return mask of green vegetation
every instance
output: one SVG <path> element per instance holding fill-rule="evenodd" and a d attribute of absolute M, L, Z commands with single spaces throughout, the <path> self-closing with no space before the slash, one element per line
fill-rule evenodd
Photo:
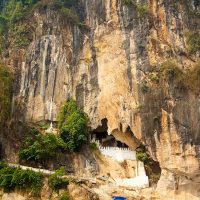
<path fill-rule="evenodd" d="M 12 34 L 14 46 L 18 48 L 26 48 L 29 44 L 30 42 L 28 38 L 29 32 L 29 27 L 25 25 L 20 25 L 22 26 L 15 26 L 13 29 L 13 36 Z"/>
<path fill-rule="evenodd" d="M 141 144 L 136 150 L 136 156 L 138 160 L 144 162 L 145 170 L 150 181 L 150 185 L 157 184 L 158 180 L 160 179 L 161 171 L 160 167 L 158 162 L 154 161 L 151 157 L 145 146 L 146 145 Z"/>
<path fill-rule="evenodd" d="M 46 122 L 48 121 L 43 121 L 39 122 L 39 124 L 37 124 L 39 130 L 47 130 L 49 127 L 49 123 Z"/>
<path fill-rule="evenodd" d="M 161 174 L 161 169 L 158 162 L 155 161 L 151 159 L 148 163 L 145 164 L 145 169 L 146 173 L 149 178 L 149 181 L 150 185 L 158 184 L 156 183 L 159 181 Z"/>
<path fill-rule="evenodd" d="M 143 4 L 137 4 L 136 9 L 138 14 L 138 18 L 143 19 L 144 18 L 148 15 L 149 11 L 148 5 L 147 4 L 141 5 Z"/>
<path fill-rule="evenodd" d="M 159 83 L 159 78 L 157 74 L 156 73 L 152 73 L 150 78 L 152 82 L 157 83 Z"/>
<path fill-rule="evenodd" d="M 54 158 L 56 154 L 56 150 L 59 148 L 65 148 L 65 144 L 61 138 L 60 137 L 53 134 L 43 135 L 39 133 L 35 136 L 31 137 L 29 137 L 25 140 L 23 145 L 21 149 L 20 148 L 19 157 L 22 159 L 29 161 L 44 161 L 51 158 Z"/>
<path fill-rule="evenodd" d="M 134 6 L 137 12 L 138 18 L 141 19 L 145 18 L 148 14 L 149 12 L 148 4 L 146 2 L 145 4 L 137 3 L 137 1 L 135 0 L 122 0 L 122 5 L 130 5 L 128 6 L 132 5 Z"/>
<path fill-rule="evenodd" d="M 200 92 L 200 60 L 194 67 L 191 71 L 190 70 L 186 76 L 187 83 L 189 88 L 195 92 L 195 93 L 199 94 Z"/>
<path fill-rule="evenodd" d="M 137 2 L 135 0 L 122 0 L 122 5 L 133 5 Z"/>
<path fill-rule="evenodd" d="M 148 152 L 147 151 L 146 147 L 142 144 L 136 149 L 136 155 L 137 159 L 143 162 L 145 163 L 143 164 L 146 164 L 151 161 L 151 158 Z"/>
<path fill-rule="evenodd" d="M 195 19 L 195 18 L 198 19 L 200 18 L 200 11 L 198 10 L 190 10 L 189 12 L 189 16 Z"/>
<path fill-rule="evenodd" d="M 0 34 L 3 35 L 7 32 L 7 19 L 3 16 L 0 15 Z"/>
<path fill-rule="evenodd" d="M 70 197 L 68 192 L 66 192 L 62 194 L 59 198 L 59 200 L 70 200 Z"/>
<path fill-rule="evenodd" d="M 1 90 L 0 97 L 0 126 L 4 124 L 7 119 L 8 121 L 10 114 L 11 109 L 12 87 L 12 78 L 10 73 L 4 65 L 0 64 L 0 86 Z"/>
<path fill-rule="evenodd" d="M 31 192 L 33 196 L 34 195 L 38 195 L 40 193 L 43 183 L 43 176 L 41 173 L 30 171 L 32 170 L 23 170 L 19 168 L 15 168 L 9 167 L 6 165 L 2 163 L 0 165 L 0 189 L 1 187 L 4 191 L 5 192 L 9 192 L 15 189 L 15 188 L 18 189 L 23 190 L 27 192 Z"/>
<path fill-rule="evenodd" d="M 43 10 L 49 9 L 54 10 L 59 12 L 63 21 L 66 21 L 70 23 L 70 24 L 79 25 L 83 24 L 83 22 L 81 22 L 81 20 L 76 10 L 77 9 L 79 4 L 79 0 L 45 0 L 37 3 L 34 7 L 34 9 L 38 9 L 41 11 L 45 11 Z"/>
<path fill-rule="evenodd" d="M 39 1 L 35 0 L 7 0 L 4 8 L 2 12 L 1 11 L 1 16 L 2 16 L 7 19 L 10 25 L 22 19 L 30 10 L 33 6 L 35 4 Z"/>
<path fill-rule="evenodd" d="M 173 0 L 169 2 L 169 5 L 173 8 L 177 10 L 179 7 L 181 1 L 179 0 Z"/>
<path fill-rule="evenodd" d="M 76 105 L 75 101 L 71 99 L 70 101 L 65 103 L 62 108 L 58 116 L 58 124 L 62 135 L 58 136 L 53 134 L 42 135 L 36 128 L 31 128 L 28 134 L 30 136 L 25 139 L 19 153 L 20 159 L 28 161 L 45 162 L 46 160 L 54 158 L 58 149 L 64 150 L 68 150 L 73 151 L 78 150 L 83 143 L 83 142 L 87 141 L 88 133 L 87 127 L 87 123 L 88 119 L 84 112 L 79 109 Z"/>
<path fill-rule="evenodd" d="M 199 51 L 200 51 L 200 36 L 199 32 L 191 32 L 186 34 L 186 39 L 187 49 L 190 54 L 194 54 Z"/>
<path fill-rule="evenodd" d="M 198 18 L 200 17 L 200 12 L 197 7 L 200 5 L 199 2 L 199 0 L 194 0 L 194 3 L 190 1 L 186 0 L 172 0 L 168 2 L 169 6 L 174 9 L 177 10 L 181 7 L 179 6 L 185 7 L 186 11 L 186 15 L 187 13 L 190 18 L 192 17 L 193 19 Z"/>
<path fill-rule="evenodd" d="M 50 187 L 54 190 L 58 190 L 64 188 L 66 188 L 69 183 L 70 182 L 66 179 L 65 178 L 61 178 L 64 174 L 64 169 L 62 166 L 61 168 L 55 171 L 55 173 L 50 176 L 49 179 L 48 183 Z"/>
<path fill-rule="evenodd" d="M 183 72 L 176 63 L 170 60 L 168 60 L 161 65 L 161 75 L 167 80 L 174 83 L 181 88 L 189 89 L 198 94 L 200 93 L 200 61 L 190 70 Z"/>
<path fill-rule="evenodd" d="M 78 9 L 79 0 L 42 0 L 44 1 L 36 0 L 7 0 L 4 6 L 4 8 L 0 13 L 0 53 L 2 52 L 9 46 L 16 48 L 25 49 L 30 43 L 33 37 L 34 24 L 27 23 L 28 18 L 35 10 L 44 11 L 48 8 L 49 9 L 57 11 L 60 15 L 62 20 L 85 28 L 85 24 L 80 19 L 76 11 L 77 7 Z"/>
<path fill-rule="evenodd" d="M 94 142 L 89 144 L 91 145 L 89 146 L 91 150 L 95 151 L 98 150 L 97 144 Z"/>
<path fill-rule="evenodd" d="M 58 116 L 58 126 L 61 132 L 61 138 L 65 141 L 67 149 L 71 150 L 69 151 L 74 151 L 80 148 L 81 145 L 86 141 L 87 141 L 88 133 L 87 125 L 88 119 L 84 112 L 78 108 L 74 100 L 72 99 L 71 99 L 63 105 L 60 112 Z"/>
<path fill-rule="evenodd" d="M 174 61 L 170 60 L 169 60 L 165 62 L 161 65 L 161 72 L 164 77 L 165 78 L 169 81 L 171 81 L 177 85 L 184 88 L 185 86 L 185 75 L 184 73 Z"/>
<path fill-rule="evenodd" d="M 142 81 L 141 85 L 141 89 L 142 93 L 147 93 L 149 91 L 149 87 L 147 86 L 147 82 L 146 81 Z"/>
<path fill-rule="evenodd" d="M 80 25 L 78 24 L 81 23 L 79 18 L 77 14 L 74 10 L 67 8 L 63 7 L 61 10 L 61 12 L 63 19 L 67 19 L 69 23 L 70 22 L 72 24 Z"/>
<path fill-rule="evenodd" d="M 19 24 L 19 21 L 24 19 L 30 11 L 35 3 L 38 1 L 34 0 L 7 0 L 5 6 L 3 10 L 0 14 L 0 34 L 1 32 L 0 39 L 0 47 L 1 51 L 5 50 L 9 45 L 15 45 L 12 47 L 19 48 L 25 48 L 30 42 L 29 33 L 31 28 L 21 24 Z"/>

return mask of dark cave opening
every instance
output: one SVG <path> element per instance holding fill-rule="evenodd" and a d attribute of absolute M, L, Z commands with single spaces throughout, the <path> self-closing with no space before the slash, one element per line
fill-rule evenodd
<path fill-rule="evenodd" d="M 91 139 L 94 139 L 99 140 L 100 144 L 104 147 L 115 147 L 128 148 L 128 146 L 126 144 L 116 140 L 114 136 L 112 135 L 108 135 L 108 125 L 107 127 L 108 120 L 105 118 L 101 120 L 101 125 L 96 128 L 96 129 L 91 132 Z"/>

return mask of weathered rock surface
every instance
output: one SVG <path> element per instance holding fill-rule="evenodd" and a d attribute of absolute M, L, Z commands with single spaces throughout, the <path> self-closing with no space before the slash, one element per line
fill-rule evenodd
<path fill-rule="evenodd" d="M 63 102 L 70 96 L 74 97 L 78 103 L 88 115 L 93 129 L 100 125 L 102 119 L 106 118 L 108 122 L 108 133 L 115 135 L 120 140 L 125 142 L 131 147 L 135 147 L 137 143 L 128 141 L 140 140 L 146 144 L 153 158 L 159 162 L 163 172 L 157 188 L 164 196 L 160 199 L 198 199 L 200 188 L 198 184 L 200 153 L 200 96 L 188 90 L 184 91 L 172 84 L 161 80 L 159 84 L 151 82 L 151 73 L 157 73 L 156 65 L 170 58 L 176 59 L 183 69 L 192 67 L 199 55 L 191 57 L 187 55 L 184 32 L 188 30 L 199 29 L 199 20 L 194 20 L 187 14 L 187 6 L 185 2 L 181 3 L 178 10 L 172 6 L 172 0 L 149 0 L 151 15 L 148 20 L 139 18 L 136 9 L 131 6 L 122 6 L 119 0 L 82 0 L 85 9 L 86 21 L 91 30 L 87 31 L 72 25 L 71 26 L 59 20 L 59 14 L 48 10 L 43 13 L 35 12 L 33 19 L 36 29 L 34 39 L 26 51 L 21 54 L 10 57 L 10 65 L 18 69 L 20 78 L 16 79 L 15 101 L 21 104 L 23 112 L 19 119 L 23 121 L 30 121 L 51 120 L 50 103 L 53 98 L 53 119 L 56 120 L 56 114 Z M 192 9 L 199 9 L 197 2 L 191 0 Z M 170 197 L 164 195 L 169 192 Z M 147 85 L 147 91 L 143 90 Z M 17 108 L 13 108 L 16 114 Z"/>

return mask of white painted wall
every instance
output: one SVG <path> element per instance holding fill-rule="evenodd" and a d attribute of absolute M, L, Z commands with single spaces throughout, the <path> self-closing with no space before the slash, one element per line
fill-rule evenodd
<path fill-rule="evenodd" d="M 120 162 L 121 162 L 125 160 L 136 160 L 136 155 L 135 151 L 131 151 L 130 149 L 126 148 L 110 147 L 101 147 L 100 145 L 99 149 L 103 155 L 111 157 L 115 159 Z"/>
<path fill-rule="evenodd" d="M 144 163 L 140 161 L 138 161 L 137 164 L 138 165 L 137 168 L 138 172 L 137 176 L 146 176 L 145 168 L 144 167 Z"/>

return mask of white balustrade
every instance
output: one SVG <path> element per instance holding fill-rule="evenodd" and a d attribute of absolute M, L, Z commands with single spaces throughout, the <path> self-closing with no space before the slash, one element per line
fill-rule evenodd
<path fill-rule="evenodd" d="M 133 151 L 128 148 L 123 148 L 109 147 L 105 147 L 99 146 L 99 149 L 103 155 L 111 157 L 121 162 L 125 160 L 136 160 L 136 155 L 135 151 Z"/>
<path fill-rule="evenodd" d="M 136 160 L 136 152 L 131 150 L 132 149 L 127 148 L 111 147 L 105 147 L 101 146 L 98 140 L 94 139 L 93 140 L 92 138 L 91 143 L 96 143 L 97 145 L 97 146 L 103 155 L 111 157 L 115 159 L 120 162 L 124 161 L 125 160 Z"/>

